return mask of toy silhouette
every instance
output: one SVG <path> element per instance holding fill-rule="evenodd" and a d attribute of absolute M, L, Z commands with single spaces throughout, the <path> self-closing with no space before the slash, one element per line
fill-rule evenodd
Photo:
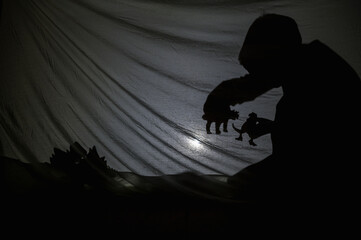
<path fill-rule="evenodd" d="M 230 109 L 230 106 L 234 100 L 224 95 L 224 90 L 229 89 L 229 85 L 221 83 L 209 94 L 203 107 L 204 114 L 203 114 L 202 118 L 207 121 L 206 126 L 206 130 L 208 134 L 212 133 L 210 129 L 212 123 L 215 122 L 215 126 L 216 134 L 221 134 L 220 127 L 223 123 L 223 132 L 227 132 L 228 121 L 238 119 L 239 115 L 237 111 Z"/>
<path fill-rule="evenodd" d="M 206 126 L 206 130 L 208 134 L 211 134 L 212 133 L 210 129 L 212 123 L 215 122 L 215 126 L 216 134 L 221 134 L 220 127 L 223 123 L 223 132 L 228 132 L 228 123 L 229 119 L 236 120 L 239 116 L 238 112 L 233 110 L 228 110 L 230 111 L 225 111 L 224 113 L 218 114 L 213 114 L 207 113 L 209 114 L 205 114 L 201 117 L 205 120 L 207 120 Z"/>
<path fill-rule="evenodd" d="M 249 144 L 253 146 L 257 146 L 258 145 L 254 142 L 254 138 L 255 139 L 266 134 L 271 133 L 273 121 L 268 119 L 263 118 L 259 118 L 256 113 L 253 112 L 249 114 L 249 117 L 242 126 L 241 129 L 236 128 L 234 124 L 232 124 L 233 129 L 240 134 L 238 138 L 235 139 L 241 141 L 243 140 L 242 134 L 247 133 L 250 138 L 249 143 Z"/>

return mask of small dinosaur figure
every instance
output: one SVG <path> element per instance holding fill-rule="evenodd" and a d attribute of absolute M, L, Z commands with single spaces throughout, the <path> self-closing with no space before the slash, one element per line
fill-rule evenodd
<path fill-rule="evenodd" d="M 250 138 L 249 143 L 249 144 L 253 146 L 257 146 L 258 145 L 254 142 L 254 138 L 255 139 L 266 134 L 271 133 L 273 125 L 273 121 L 268 119 L 263 118 L 259 118 L 256 113 L 253 112 L 249 114 L 249 118 L 246 121 L 242 126 L 241 129 L 236 128 L 233 123 L 232 125 L 233 129 L 240 134 L 238 138 L 235 139 L 241 141 L 243 140 L 242 134 L 247 133 Z"/>
<path fill-rule="evenodd" d="M 207 120 L 206 127 L 207 134 L 211 134 L 212 133 L 210 129 L 212 122 L 215 122 L 215 126 L 216 134 L 220 134 L 221 133 L 220 128 L 221 124 L 223 124 L 223 132 L 228 132 L 227 128 L 229 119 L 236 120 L 234 119 L 238 119 L 239 115 L 237 111 L 228 109 L 230 110 L 226 112 L 210 113 L 206 113 L 201 117 L 205 120 Z"/>
<path fill-rule="evenodd" d="M 244 99 L 245 95 L 241 93 L 242 97 L 239 97 L 240 90 L 233 86 L 240 81 L 248 81 L 249 76 L 248 75 L 245 77 L 234 78 L 227 80 L 223 81 L 214 88 L 209 94 L 203 106 L 203 110 L 204 114 L 202 118 L 207 121 L 206 128 L 208 134 L 212 133 L 210 129 L 212 122 L 216 122 L 215 123 L 216 134 L 221 134 L 220 125 L 223 124 L 223 131 L 227 133 L 227 128 L 228 122 L 231 118 L 233 120 L 238 119 L 239 115 L 237 111 L 231 110 L 230 106 L 235 106 L 240 99 Z"/>

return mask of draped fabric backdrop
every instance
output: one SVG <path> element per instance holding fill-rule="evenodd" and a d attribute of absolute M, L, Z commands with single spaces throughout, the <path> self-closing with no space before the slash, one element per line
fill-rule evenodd
<path fill-rule="evenodd" d="M 239 119 L 230 121 L 229 132 L 218 135 L 206 133 L 202 107 L 210 91 L 222 81 L 247 74 L 246 70 L 238 63 L 237 57 L 250 24 L 263 13 L 277 13 L 290 16 L 297 21 L 305 43 L 318 38 L 341 55 L 361 76 L 361 5 L 359 0 L 294 0 L 257 1 L 253 0 L 177 0 L 171 1 L 163 0 L 4 0 L 2 4 L 0 38 L 1 57 L 0 74 L 0 143 L 1 155 L 19 159 L 24 162 L 48 162 L 54 148 L 68 149 L 70 144 L 76 141 L 86 148 L 95 146 L 100 156 L 104 156 L 109 166 L 119 171 L 151 176 L 189 171 L 205 174 L 232 175 L 251 164 L 260 161 L 272 152 L 270 136 L 266 135 L 256 140 L 257 146 L 250 146 L 246 137 L 243 142 L 234 140 L 238 135 L 231 127 L 232 122 L 239 128 L 251 112 L 255 112 L 261 117 L 273 119 L 276 105 L 282 94 L 282 89 L 274 89 L 251 102 L 233 107 L 239 112 Z"/>

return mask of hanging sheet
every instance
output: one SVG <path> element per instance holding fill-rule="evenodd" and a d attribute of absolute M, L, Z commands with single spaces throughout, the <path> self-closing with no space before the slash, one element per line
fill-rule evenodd
<path fill-rule="evenodd" d="M 146 176 L 154 176 L 192 172 L 207 175 L 232 175 L 249 165 L 267 157 L 272 151 L 270 136 L 266 135 L 255 140 L 257 146 L 249 145 L 248 140 L 235 141 L 239 134 L 230 127 L 228 133 L 207 134 L 202 109 L 207 96 L 221 81 L 241 76 L 247 73 L 238 62 L 237 57 L 248 28 L 255 18 L 264 13 L 280 13 L 294 18 L 298 23 L 304 42 L 320 39 L 343 57 L 361 75 L 361 35 L 360 2 L 356 0 L 278 1 L 207 1 L 75 0 L 6 0 L 2 2 L 0 44 L 1 49 L 0 82 L 0 143 L 1 155 L 30 163 L 49 162 L 55 148 L 65 150 L 76 141 L 85 148 L 96 147 L 100 156 L 104 156 L 109 167 L 121 172 L 130 172 Z M 229 122 L 241 127 L 251 111 L 257 113 L 259 117 L 273 119 L 276 105 L 282 94 L 282 89 L 273 89 L 254 101 L 233 107 L 239 114 L 239 119 Z"/>

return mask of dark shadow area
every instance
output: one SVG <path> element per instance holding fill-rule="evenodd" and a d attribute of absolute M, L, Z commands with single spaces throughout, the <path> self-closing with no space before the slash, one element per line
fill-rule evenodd
<path fill-rule="evenodd" d="M 193 239 L 201 237 L 230 237 L 241 228 L 244 235 L 252 229 L 255 215 L 259 218 L 259 214 L 250 213 L 253 208 L 252 204 L 241 199 L 237 189 L 222 179 L 226 176 L 216 176 L 200 175 L 189 172 L 173 175 L 151 176 L 143 176 L 128 172 L 119 172 L 109 167 L 104 157 L 99 156 L 95 146 L 87 151 L 75 141 L 66 152 L 55 147 L 49 163 L 25 163 L 19 160 L 5 157 L 1 157 L 2 209 L 2 217 L 5 221 L 3 225 L 14 236 L 46 235 L 50 232 L 55 235 L 62 234 L 78 234 L 84 237 L 89 237 L 99 233 L 104 237 L 116 234 L 145 237 L 153 233 L 162 238 L 169 238 L 169 234 L 174 234 L 171 239 Z M 19 228 L 23 230 L 19 232 L 15 230 Z M 257 219 L 258 224 L 262 223 Z"/>
<path fill-rule="evenodd" d="M 3 6 L 2 0 L 0 0 L 0 23 L 2 19 L 2 4 Z"/>
<path fill-rule="evenodd" d="M 223 115 L 229 111 L 231 106 L 253 100 L 273 88 L 282 87 L 283 95 L 276 108 L 275 121 L 264 123 L 272 128 L 262 128 L 254 132 L 245 130 L 248 128 L 257 129 L 257 118 L 250 116 L 243 128 L 235 130 L 242 135 L 247 132 L 252 139 L 267 133 L 271 133 L 272 145 L 272 154 L 267 158 L 247 167 L 228 179 L 228 183 L 238 187 L 241 195 L 250 201 L 261 206 L 269 204 L 280 207 L 285 211 L 293 212 L 294 216 L 304 216 L 310 223 L 322 222 L 334 228 L 347 225 L 354 230 L 354 223 L 350 221 L 343 222 L 339 219 L 352 219 L 359 206 L 358 188 L 360 190 L 359 167 L 360 151 L 359 151 L 361 131 L 360 122 L 360 114 L 356 114 L 361 108 L 361 80 L 349 64 L 321 41 L 315 40 L 309 43 L 302 43 L 302 38 L 296 22 L 290 17 L 274 14 L 265 14 L 254 21 L 248 31 L 239 55 L 239 61 L 248 71 L 247 75 L 221 82 L 209 95 L 204 105 L 204 112 L 208 115 Z M 237 140 L 243 140 L 241 135 Z"/>

